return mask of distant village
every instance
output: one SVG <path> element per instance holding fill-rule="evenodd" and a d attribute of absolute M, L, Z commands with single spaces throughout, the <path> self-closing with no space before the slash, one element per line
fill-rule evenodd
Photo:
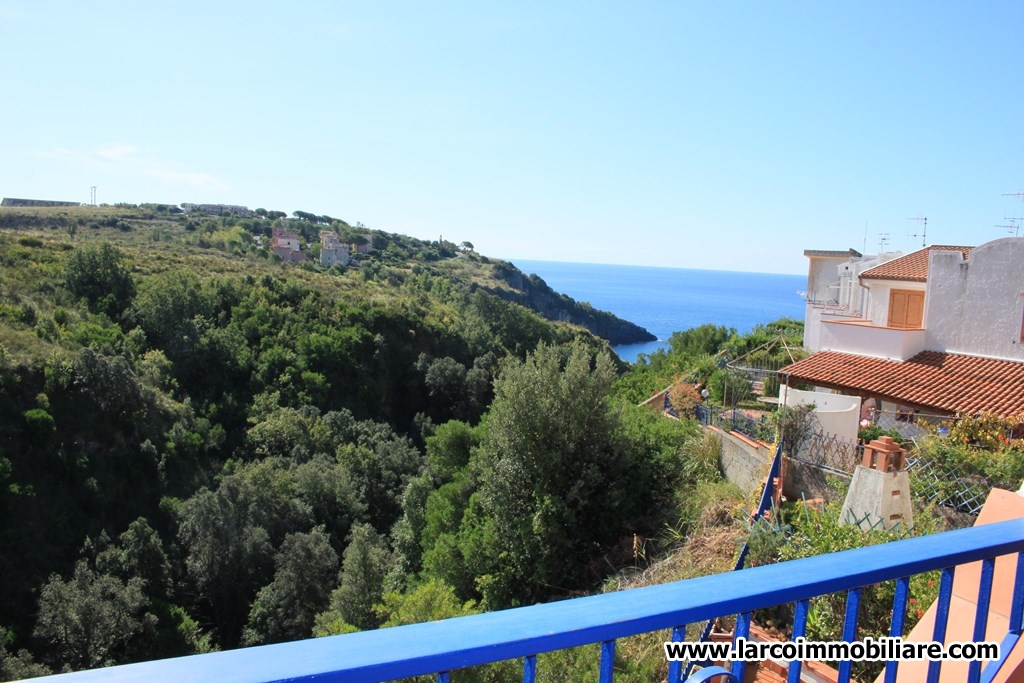
<path fill-rule="evenodd" d="M 319 259 L 321 264 L 328 267 L 336 265 L 347 266 L 351 262 L 351 253 L 368 254 L 372 248 L 372 234 L 360 235 L 358 240 L 352 243 L 344 243 L 334 230 L 321 230 L 319 235 L 321 248 Z M 174 213 L 199 214 L 214 216 L 223 216 L 232 215 L 247 218 L 256 217 L 258 212 L 243 205 L 183 203 L 177 206 L 173 205 L 153 204 L 155 208 Z M 272 231 L 271 240 L 267 250 L 285 260 L 296 264 L 308 261 L 308 256 L 301 248 L 300 236 L 295 232 L 286 228 L 276 227 Z M 0 203 L 0 207 L 40 208 L 53 207 L 74 207 L 87 205 L 79 202 L 15 198 L 4 197 Z M 255 237 L 258 246 L 263 246 L 262 237 Z"/>

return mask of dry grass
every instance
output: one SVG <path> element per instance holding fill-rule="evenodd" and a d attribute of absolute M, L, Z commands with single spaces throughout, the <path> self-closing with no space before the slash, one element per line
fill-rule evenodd
<path fill-rule="evenodd" d="M 735 510 L 743 504 L 740 498 L 719 497 L 708 500 L 700 512 L 694 529 L 671 554 L 640 572 L 617 577 L 606 584 L 606 591 L 633 589 L 719 573 L 732 570 L 744 531 L 734 518 Z M 637 664 L 637 669 L 648 673 L 655 672 L 656 680 L 663 680 L 667 674 L 667 662 L 664 657 L 663 643 L 671 637 L 671 631 L 662 630 L 619 640 L 616 645 L 618 657 Z M 690 624 L 686 637 L 696 639 L 704 624 Z M 627 675 L 626 680 L 635 680 Z"/>

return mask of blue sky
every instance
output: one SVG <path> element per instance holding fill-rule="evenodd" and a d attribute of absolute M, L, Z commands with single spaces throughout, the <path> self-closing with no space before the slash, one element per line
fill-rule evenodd
<path fill-rule="evenodd" d="M 4 64 L 0 152 L 0 196 L 88 201 L 93 185 L 99 202 L 219 202 L 286 211 L 303 210 L 423 238 L 473 242 L 479 252 L 495 257 L 792 273 L 806 272 L 803 249 L 878 249 L 880 232 L 889 234 L 888 248 L 909 251 L 921 245 L 919 216 L 927 216 L 928 244 L 977 244 L 1007 235 L 1005 217 L 1024 215 L 1024 202 L 1002 194 L 1024 190 L 1024 91 L 1021 87 L 1023 2 L 459 2 L 319 2 L 0 0 L 0 63 Z"/>

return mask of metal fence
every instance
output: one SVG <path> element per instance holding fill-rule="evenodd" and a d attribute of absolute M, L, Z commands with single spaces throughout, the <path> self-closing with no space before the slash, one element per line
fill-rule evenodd
<path fill-rule="evenodd" d="M 772 431 L 766 417 L 762 416 L 758 418 L 752 417 L 737 409 L 725 409 L 709 404 L 698 404 L 695 408 L 695 417 L 702 426 L 714 426 L 727 431 L 735 431 L 753 439 L 774 439 Z"/>
<path fill-rule="evenodd" d="M 916 440 L 935 432 L 935 424 L 927 420 L 941 416 L 914 416 L 918 421 L 908 421 L 908 415 L 889 412 L 881 412 L 874 415 L 876 425 L 887 431 L 894 431 L 900 434 L 908 451 L 905 468 L 910 474 L 912 494 L 918 499 L 940 505 L 966 514 L 977 515 L 993 487 L 1016 489 L 1020 482 L 999 481 L 967 470 L 963 465 L 941 462 L 916 453 Z M 833 434 L 817 430 L 807 438 L 795 454 L 790 454 L 790 458 L 834 473 L 850 475 L 863 458 L 863 445 L 856 441 L 845 440 Z M 703 425 L 741 433 L 753 439 L 774 440 L 774 435 L 766 417 L 754 418 L 736 409 L 726 409 L 708 404 L 697 404 L 694 417 Z"/>
<path fill-rule="evenodd" d="M 833 433 L 817 432 L 811 435 L 800 448 L 798 453 L 791 455 L 791 459 L 807 463 L 825 470 L 843 474 L 850 474 L 861 461 L 863 454 L 863 445 L 858 442 L 843 439 Z"/>
<path fill-rule="evenodd" d="M 944 463 L 918 455 L 909 455 L 906 462 L 906 469 L 910 474 L 911 491 L 914 496 L 961 512 L 977 516 L 993 487 L 1006 486 L 1007 482 L 997 482 L 985 476 L 968 472 L 964 468 L 951 463 Z M 1011 489 L 1017 485 L 1011 484 Z"/>
<path fill-rule="evenodd" d="M 915 442 L 911 440 L 903 444 L 908 450 L 905 468 L 910 474 L 911 492 L 915 498 L 976 516 L 994 487 L 1015 489 L 1018 482 L 1000 481 L 969 471 L 961 464 L 942 462 L 926 456 L 917 451 Z M 862 460 L 864 445 L 843 439 L 833 434 L 817 432 L 809 437 L 797 453 L 790 456 L 794 460 L 806 463 L 824 470 L 849 475 Z"/>
<path fill-rule="evenodd" d="M 873 423 L 884 431 L 894 431 L 900 434 L 905 440 L 918 439 L 924 436 L 935 432 L 938 426 L 944 421 L 949 421 L 946 416 L 886 411 L 873 413 Z"/>

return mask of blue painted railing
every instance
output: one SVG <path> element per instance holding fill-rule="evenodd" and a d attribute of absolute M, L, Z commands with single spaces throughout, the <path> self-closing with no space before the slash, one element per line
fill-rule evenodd
<path fill-rule="evenodd" d="M 942 640 L 949 611 L 954 567 L 984 559 L 975 638 L 984 630 L 991 584 L 992 557 L 1017 554 L 1012 606 L 1000 605 L 1012 615 L 1001 653 L 1004 659 L 1020 636 L 1024 622 L 1024 520 L 1014 520 L 673 583 L 441 621 L 303 641 L 121 666 L 51 677 L 76 683 L 135 681 L 178 683 L 190 681 L 219 681 L 229 683 L 265 683 L 273 681 L 335 681 L 349 683 L 386 681 L 414 675 L 438 673 L 438 681 L 448 681 L 448 670 L 524 657 L 524 681 L 533 682 L 538 653 L 601 642 L 600 681 L 611 682 L 616 639 L 669 628 L 678 640 L 685 638 L 685 625 L 737 614 L 737 632 L 741 634 L 752 610 L 795 602 L 795 635 L 804 633 L 809 598 L 847 590 L 846 639 L 854 639 L 859 588 L 886 580 L 897 580 L 892 635 L 901 635 L 908 601 L 910 575 L 942 569 L 935 640 Z M 972 680 L 989 680 L 1002 662 L 990 662 L 984 669 L 972 667 Z M 789 669 L 790 682 L 798 680 L 800 665 L 795 663 Z M 849 680 L 849 662 L 840 666 L 841 680 Z M 679 680 L 681 668 L 670 667 L 671 683 Z M 937 681 L 939 662 L 934 662 L 929 678 Z M 733 674 L 742 678 L 742 663 L 734 663 Z M 896 667 L 890 662 L 887 681 L 895 678 Z"/>

